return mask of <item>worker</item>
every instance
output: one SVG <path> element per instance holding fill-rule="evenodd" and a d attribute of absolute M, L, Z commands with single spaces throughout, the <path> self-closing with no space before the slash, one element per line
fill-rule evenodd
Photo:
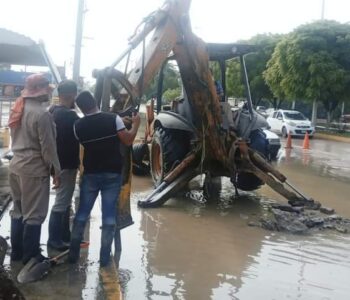
<path fill-rule="evenodd" d="M 45 219 L 48 211 L 50 184 L 50 172 L 53 177 L 53 188 L 59 187 L 60 166 L 56 148 L 56 134 L 55 125 L 52 116 L 46 109 L 52 90 L 49 82 L 43 74 L 32 74 L 26 78 L 25 85 L 21 97 L 17 99 L 9 119 L 9 125 L 11 132 L 13 157 L 9 166 L 9 181 L 13 204 L 11 212 L 11 242 L 12 246 L 11 261 L 22 260 L 24 265 L 34 256 L 39 262 L 46 258 L 40 254 L 40 246 L 41 226 Z"/>
<path fill-rule="evenodd" d="M 74 192 L 78 167 L 80 163 L 79 156 L 79 143 L 74 136 L 73 127 L 74 123 L 79 119 L 77 113 L 73 110 L 75 106 L 75 99 L 77 95 L 77 84 L 71 80 L 64 80 L 59 84 L 57 90 L 60 104 L 51 106 L 49 111 L 53 116 L 56 125 L 57 135 L 56 141 L 59 160 L 61 168 L 61 183 L 60 187 L 56 189 L 56 195 L 55 202 L 51 210 L 49 221 L 49 235 L 47 245 L 52 248 L 61 251 L 69 249 L 70 235 L 70 216 L 72 197 Z"/>
<path fill-rule="evenodd" d="M 110 261 L 111 246 L 114 236 L 116 221 L 116 210 L 118 198 L 121 186 L 121 172 L 123 164 L 120 152 L 120 142 L 126 145 L 131 145 L 136 135 L 140 122 L 140 116 L 136 113 L 132 118 L 131 130 L 127 130 L 120 117 L 112 113 L 100 112 L 94 98 L 87 90 L 78 95 L 76 99 L 76 103 L 85 116 L 74 124 L 74 129 L 76 137 L 84 148 L 84 157 L 83 162 L 84 170 L 80 190 L 80 201 L 73 225 L 68 261 L 72 263 L 78 262 L 80 251 L 80 242 L 82 241 L 85 225 L 98 195 L 101 191 L 102 203 L 102 226 L 100 256 L 100 266 L 104 267 L 108 265 Z"/>
<path fill-rule="evenodd" d="M 223 102 L 224 100 L 224 92 L 221 82 L 219 80 L 215 80 L 214 75 L 213 69 L 211 68 L 210 67 L 210 72 L 213 80 L 214 82 L 215 87 L 217 96 L 219 97 L 220 102 Z"/>

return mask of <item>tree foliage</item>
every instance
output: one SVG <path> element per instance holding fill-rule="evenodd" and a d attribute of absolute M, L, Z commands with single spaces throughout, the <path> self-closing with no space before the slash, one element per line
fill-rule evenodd
<path fill-rule="evenodd" d="M 246 67 L 247 67 L 253 101 L 253 102 L 257 106 L 262 99 L 273 99 L 273 95 L 269 87 L 266 83 L 263 74 L 267 67 L 267 63 L 271 56 L 277 44 L 281 39 L 282 35 L 263 34 L 255 36 L 248 42 L 257 46 L 257 51 L 247 56 L 246 61 Z"/>
<path fill-rule="evenodd" d="M 227 66 L 226 72 L 227 80 L 226 85 L 227 91 L 227 95 L 231 96 L 235 98 L 243 98 L 245 94 L 245 91 L 244 86 L 242 80 L 242 73 L 240 64 L 239 60 L 235 59 L 229 62 Z"/>
<path fill-rule="evenodd" d="M 164 71 L 163 92 L 164 93 L 168 90 L 175 90 L 180 89 L 180 85 L 179 80 L 180 80 L 180 76 L 179 72 L 174 64 L 170 63 L 168 63 L 165 68 Z M 145 93 L 146 99 L 148 99 L 157 94 L 157 90 L 159 77 L 159 73 L 152 81 L 150 85 L 146 90 Z"/>
<path fill-rule="evenodd" d="M 162 96 L 164 103 L 169 103 L 177 98 L 181 95 L 181 89 L 179 88 L 175 88 L 177 89 L 168 89 L 164 92 Z"/>
<path fill-rule="evenodd" d="M 259 34 L 246 41 L 239 41 L 242 43 L 258 46 L 256 52 L 247 55 L 245 59 L 249 82 L 250 84 L 252 99 L 254 105 L 258 105 L 262 99 L 271 99 L 273 96 L 263 77 L 263 73 L 266 69 L 266 65 L 272 54 L 277 43 L 282 37 L 281 35 L 263 34 Z M 234 59 L 228 63 L 227 70 L 227 87 L 228 95 L 235 97 L 245 97 L 245 90 L 242 78 L 242 71 L 240 63 L 238 59 Z"/>
<path fill-rule="evenodd" d="M 350 78 L 350 25 L 346 24 L 341 24 L 334 21 L 318 21 L 313 23 L 300 26 L 280 41 L 276 47 L 268 64 L 268 68 L 264 73 L 264 77 L 274 96 L 278 98 L 284 98 L 292 100 L 297 99 L 305 99 L 311 102 L 315 100 L 322 102 L 326 110 L 330 113 L 333 111 L 340 101 L 348 99 Z"/>

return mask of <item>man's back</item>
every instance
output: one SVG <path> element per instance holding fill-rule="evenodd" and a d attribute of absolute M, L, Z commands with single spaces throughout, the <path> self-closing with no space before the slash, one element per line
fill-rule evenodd
<path fill-rule="evenodd" d="M 100 112 L 95 114 L 86 116 L 79 120 L 75 124 L 75 132 L 79 142 L 83 145 L 85 150 L 84 155 L 84 169 L 85 173 L 97 173 L 104 172 L 121 173 L 122 164 L 122 160 L 120 152 L 120 146 L 119 139 L 117 135 L 117 131 L 125 128 L 121 120 L 120 121 L 119 125 L 117 125 L 117 118 L 116 114 Z"/>
<path fill-rule="evenodd" d="M 14 173 L 20 175 L 20 174 L 33 177 L 45 176 L 49 174 L 51 163 L 56 163 L 48 161 L 49 158 L 55 150 L 53 149 L 55 145 L 50 145 L 50 141 L 54 138 L 56 134 L 51 115 L 46 110 L 46 108 L 41 101 L 28 98 L 24 100 L 25 104 L 20 126 L 11 129 L 12 147 L 14 154 L 14 156 L 10 164 L 10 170 Z"/>
<path fill-rule="evenodd" d="M 49 112 L 53 115 L 54 121 L 56 125 L 57 137 L 56 139 L 57 143 L 57 150 L 61 167 L 61 169 L 77 169 L 79 165 L 79 143 L 76 139 L 74 135 L 73 125 L 79 118 L 76 112 L 62 105 L 55 105 L 50 108 Z"/>

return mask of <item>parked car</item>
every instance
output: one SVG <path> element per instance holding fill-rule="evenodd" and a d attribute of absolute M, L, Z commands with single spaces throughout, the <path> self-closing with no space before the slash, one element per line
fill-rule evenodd
<path fill-rule="evenodd" d="M 310 137 L 312 137 L 315 131 L 315 127 L 311 123 L 301 112 L 293 110 L 277 110 L 272 113 L 267 119 L 267 121 L 272 131 L 282 134 L 283 137 L 287 137 L 289 132 L 293 136 L 304 136 L 307 131 Z"/>
<path fill-rule="evenodd" d="M 270 160 L 274 160 L 276 159 L 280 148 L 281 148 L 281 144 L 279 136 L 273 132 L 267 129 L 263 129 L 264 132 L 268 141 L 268 159 Z"/>

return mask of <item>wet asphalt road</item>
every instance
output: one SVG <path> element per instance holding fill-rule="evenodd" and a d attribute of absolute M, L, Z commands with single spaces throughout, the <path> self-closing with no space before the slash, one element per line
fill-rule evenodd
<path fill-rule="evenodd" d="M 285 233 L 271 232 L 247 226 L 247 222 L 263 212 L 264 203 L 275 201 L 286 201 L 266 186 L 254 193 L 243 193 L 237 198 L 233 196 L 233 189 L 228 180 L 223 180 L 222 189 L 210 202 L 194 201 L 186 197 L 173 198 L 162 207 L 154 209 L 140 209 L 136 207 L 137 200 L 147 195 L 152 188 L 151 178 L 134 177 L 133 182 L 132 211 L 135 224 L 122 231 L 123 251 L 120 267 L 120 277 L 125 299 L 295 299 L 349 299 L 350 257 L 350 235 L 323 231 L 311 236 L 297 236 Z M 310 150 L 301 149 L 302 140 L 293 140 L 293 149 L 287 152 L 282 148 L 275 164 L 280 171 L 286 175 L 289 181 L 307 195 L 327 206 L 333 207 L 341 216 L 350 217 L 350 144 L 311 139 Z M 19 286 L 27 299 L 108 299 L 98 265 L 98 256 L 100 233 L 100 204 L 96 202 L 86 237 L 91 243 L 88 250 L 84 250 L 79 265 L 71 266 L 64 264 L 57 266 L 43 281 Z M 0 228 L 0 235 L 9 236 L 9 217 L 5 215 Z M 15 276 L 20 266 L 10 263 L 7 256 L 5 263 L 9 272 Z M 46 249 L 47 227 L 45 222 L 42 237 L 43 249 Z M 193 185 L 200 196 L 198 180 Z"/>

